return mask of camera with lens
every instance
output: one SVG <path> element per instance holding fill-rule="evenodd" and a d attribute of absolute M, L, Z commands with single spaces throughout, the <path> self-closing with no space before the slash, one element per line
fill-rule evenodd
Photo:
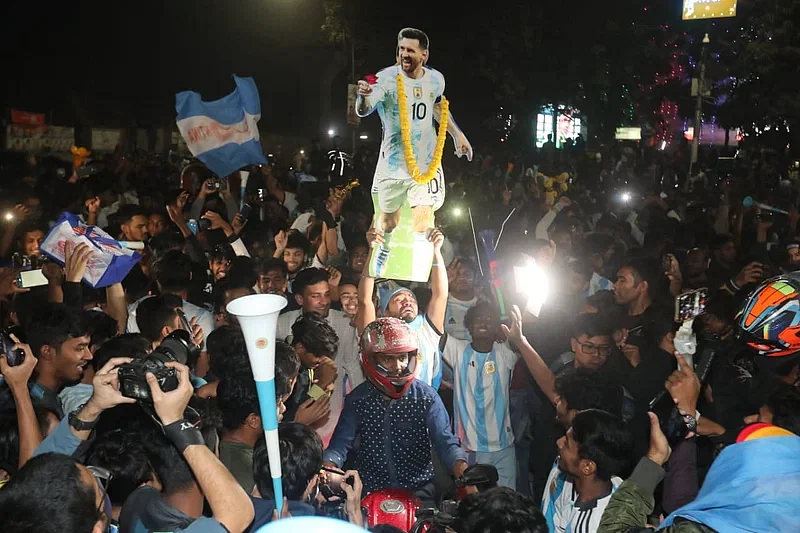
<path fill-rule="evenodd" d="M 169 334 L 159 346 L 151 353 L 119 367 L 118 372 L 120 391 L 123 396 L 146 402 L 152 402 L 150 391 L 145 375 L 149 372 L 155 376 L 162 391 L 167 392 L 174 390 L 178 387 L 178 379 L 176 370 L 170 367 L 165 366 L 165 363 L 173 361 L 186 364 L 192 350 L 190 333 L 183 330 L 177 330 Z"/>
<path fill-rule="evenodd" d="M 18 343 L 15 343 L 7 331 L 2 331 L 0 334 L 0 353 L 6 356 L 7 365 L 11 367 L 20 365 L 24 361 L 25 353 L 21 348 L 13 349 L 13 346 Z"/>
<path fill-rule="evenodd" d="M 345 472 L 323 466 L 320 472 L 319 485 L 320 493 L 328 500 L 334 498 L 345 499 L 346 493 L 341 487 L 343 481 L 352 487 L 354 483 L 353 477 L 345 477 Z"/>

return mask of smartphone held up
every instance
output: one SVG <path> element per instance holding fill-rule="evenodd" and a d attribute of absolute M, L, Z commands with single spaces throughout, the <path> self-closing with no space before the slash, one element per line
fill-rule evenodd
<path fill-rule="evenodd" d="M 674 321 L 682 323 L 694 319 L 701 315 L 705 310 L 708 297 L 708 288 L 701 288 L 696 290 L 685 292 L 675 297 Z"/>

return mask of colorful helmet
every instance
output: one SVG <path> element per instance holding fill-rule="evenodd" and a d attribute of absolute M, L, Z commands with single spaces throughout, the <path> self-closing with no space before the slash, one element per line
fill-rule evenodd
<path fill-rule="evenodd" d="M 779 357 L 791 355 L 800 352 L 800 272 L 794 272 L 764 281 L 747 298 L 736 316 L 736 322 L 740 330 L 740 337 L 760 355 L 771 357 Z"/>
<path fill-rule="evenodd" d="M 416 336 L 405 322 L 399 319 L 390 317 L 386 317 L 378 319 L 367 325 L 362 334 L 360 343 L 361 355 L 361 362 L 367 378 L 380 390 L 392 398 L 399 398 L 403 396 L 417 376 L 420 369 L 417 356 L 418 352 L 418 344 Z M 393 373 L 388 369 L 377 363 L 375 358 L 375 354 L 384 354 L 391 355 L 408 354 L 408 362 L 399 374 Z"/>
<path fill-rule="evenodd" d="M 369 493 L 362 501 L 362 508 L 366 513 L 366 518 L 369 528 L 379 524 L 391 525 L 407 532 L 412 528 L 416 521 L 416 511 L 422 508 L 422 503 L 412 492 L 402 489 L 382 489 Z"/>

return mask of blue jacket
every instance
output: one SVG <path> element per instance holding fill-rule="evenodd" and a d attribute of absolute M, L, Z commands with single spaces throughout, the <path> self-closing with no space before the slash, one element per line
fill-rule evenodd
<path fill-rule="evenodd" d="M 441 400 L 435 390 L 424 382 L 415 380 L 404 396 L 398 399 L 389 399 L 369 382 L 362 383 L 346 397 L 343 411 L 323 459 L 342 467 L 357 437 L 361 440 L 355 463 L 367 492 L 383 488 L 402 488 L 414 490 L 424 486 L 433 479 L 434 473 L 431 455 L 431 445 L 435 446 L 437 454 L 450 471 L 458 460 L 466 460 L 466 456 L 451 429 L 449 417 Z"/>

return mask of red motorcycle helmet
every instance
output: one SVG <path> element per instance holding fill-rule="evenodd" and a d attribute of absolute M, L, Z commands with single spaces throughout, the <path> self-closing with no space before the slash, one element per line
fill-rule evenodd
<path fill-rule="evenodd" d="M 422 502 L 411 492 L 404 489 L 382 489 L 369 493 L 362 501 L 362 509 L 365 513 L 369 528 L 379 524 L 391 525 L 407 532 L 413 527 L 416 521 L 416 511 L 422 508 Z"/>
<path fill-rule="evenodd" d="M 418 363 L 418 343 L 417 338 L 406 323 L 399 319 L 391 317 L 383 317 L 376 320 L 367 325 L 360 339 L 361 362 L 367 378 L 380 390 L 389 396 L 396 399 L 403 396 L 419 373 L 421 367 Z M 375 354 L 390 355 L 408 354 L 407 364 L 403 367 L 399 373 L 391 371 L 376 361 Z"/>

